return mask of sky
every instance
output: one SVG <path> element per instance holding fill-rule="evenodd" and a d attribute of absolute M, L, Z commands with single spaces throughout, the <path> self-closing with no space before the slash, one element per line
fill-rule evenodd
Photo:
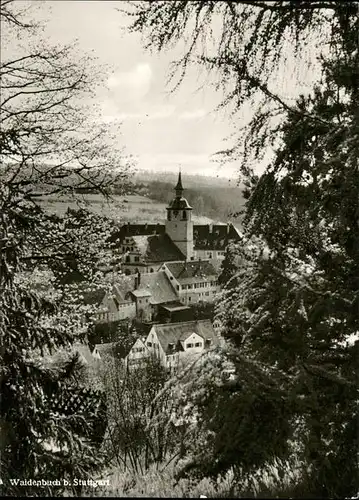
<path fill-rule="evenodd" d="M 37 4 L 36 15 L 40 21 L 45 21 L 45 35 L 51 44 L 67 44 L 76 40 L 80 51 L 93 54 L 97 59 L 98 64 L 107 66 L 103 71 L 104 83 L 95 93 L 99 111 L 97 121 L 116 124 L 121 123 L 121 134 L 118 139 L 128 154 L 136 158 L 137 168 L 155 171 L 178 171 L 180 166 L 183 173 L 210 175 L 235 178 L 240 164 L 234 162 L 221 167 L 213 161 L 213 154 L 229 145 L 225 140 L 233 131 L 229 117 L 225 112 L 213 112 L 223 96 L 208 85 L 202 90 L 196 91 L 199 84 L 197 68 L 191 69 L 178 91 L 171 95 L 166 84 L 171 60 L 175 59 L 175 52 L 154 54 L 145 51 L 139 34 L 131 34 L 125 29 L 129 19 L 117 10 L 123 2 L 100 0 L 65 1 L 59 0 L 38 2 L 31 0 Z"/>

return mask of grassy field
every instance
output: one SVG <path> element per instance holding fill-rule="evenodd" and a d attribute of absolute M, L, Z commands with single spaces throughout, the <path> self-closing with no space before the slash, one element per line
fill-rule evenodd
<path fill-rule="evenodd" d="M 119 196 L 115 195 L 106 201 L 104 197 L 98 194 L 86 194 L 69 197 L 44 196 L 41 201 L 41 205 L 50 212 L 59 215 L 64 215 L 68 208 L 86 208 L 99 215 L 106 216 L 119 223 L 124 223 L 128 222 L 137 223 L 164 223 L 166 215 L 166 204 L 154 201 L 144 196 L 138 195 Z M 198 224 L 209 224 L 213 220 L 204 216 L 196 216 L 194 213 L 193 218 L 194 222 Z"/>

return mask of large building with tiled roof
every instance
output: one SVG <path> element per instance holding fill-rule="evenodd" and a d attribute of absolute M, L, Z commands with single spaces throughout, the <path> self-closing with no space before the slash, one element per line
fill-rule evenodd
<path fill-rule="evenodd" d="M 212 302 L 219 289 L 217 281 L 218 274 L 216 269 L 210 261 L 200 260 L 199 261 L 169 262 L 163 264 L 162 269 L 165 273 L 175 288 L 182 303 L 189 305 L 201 302 Z"/>
<path fill-rule="evenodd" d="M 231 223 L 225 224 L 195 225 L 192 220 L 193 209 L 183 195 L 184 189 L 182 183 L 181 173 L 179 173 L 178 181 L 175 187 L 175 196 L 166 209 L 167 215 L 165 224 L 135 224 L 129 223 L 123 226 L 110 237 L 114 248 L 123 256 L 122 269 L 126 274 L 133 274 L 158 271 L 164 263 L 179 261 L 191 261 L 199 259 L 208 259 L 218 269 L 224 257 L 226 248 L 231 241 L 239 241 L 240 233 Z"/>

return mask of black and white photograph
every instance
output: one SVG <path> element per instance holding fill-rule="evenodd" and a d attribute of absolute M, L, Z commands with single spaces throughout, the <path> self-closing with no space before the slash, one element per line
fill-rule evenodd
<path fill-rule="evenodd" d="M 1 497 L 219 498 L 359 499 L 359 1 L 323 0 L 0 0 L 0 493 Z"/>

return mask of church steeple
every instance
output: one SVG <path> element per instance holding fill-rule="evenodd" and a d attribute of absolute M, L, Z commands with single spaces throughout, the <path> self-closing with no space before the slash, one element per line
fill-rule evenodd
<path fill-rule="evenodd" d="M 193 224 L 191 217 L 192 208 L 186 199 L 182 196 L 184 191 L 181 176 L 181 171 L 179 171 L 178 180 L 174 189 L 176 194 L 174 199 L 169 204 L 167 208 L 166 233 L 189 260 L 193 254 Z"/>
<path fill-rule="evenodd" d="M 179 170 L 178 180 L 177 184 L 174 189 L 175 189 L 176 194 L 176 198 L 182 198 L 182 195 L 184 190 L 182 185 L 181 174 L 181 170 Z"/>

